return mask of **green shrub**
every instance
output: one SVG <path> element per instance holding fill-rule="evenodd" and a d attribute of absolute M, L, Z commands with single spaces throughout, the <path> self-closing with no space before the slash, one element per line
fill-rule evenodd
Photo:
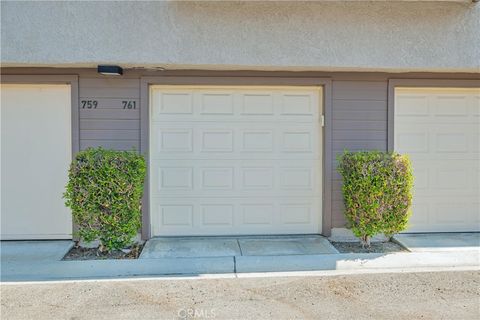
<path fill-rule="evenodd" d="M 89 148 L 78 153 L 72 163 L 69 170 L 69 179 L 64 196 L 67 206 L 71 208 L 74 221 L 79 226 L 78 234 L 86 243 L 99 239 L 101 247 L 107 250 L 120 249 L 131 244 L 141 226 L 141 200 L 143 192 L 143 186 L 146 170 L 145 158 L 133 151 L 121 151 L 105 150 L 101 148 Z"/>
<path fill-rule="evenodd" d="M 370 246 L 370 237 L 383 232 L 389 238 L 407 227 L 411 207 L 413 179 L 411 164 L 407 156 L 394 153 L 388 153 L 375 151 L 355 152 L 356 153 L 345 151 L 339 158 L 338 170 L 343 178 L 343 192 L 345 207 L 345 216 L 355 236 L 360 238 L 363 246 Z"/>

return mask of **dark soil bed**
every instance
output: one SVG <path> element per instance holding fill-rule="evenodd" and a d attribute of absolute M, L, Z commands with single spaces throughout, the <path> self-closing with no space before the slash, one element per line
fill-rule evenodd
<path fill-rule="evenodd" d="M 341 253 L 384 253 L 403 252 L 407 251 L 406 249 L 396 243 L 392 242 L 372 242 L 370 247 L 362 248 L 361 242 L 331 242 L 334 247 Z"/>
<path fill-rule="evenodd" d="M 63 260 L 94 260 L 117 259 L 137 259 L 140 255 L 143 248 L 143 244 L 135 245 L 130 248 L 130 252 L 126 253 L 122 251 L 102 252 L 97 248 L 87 248 L 75 246 L 64 256 Z"/>

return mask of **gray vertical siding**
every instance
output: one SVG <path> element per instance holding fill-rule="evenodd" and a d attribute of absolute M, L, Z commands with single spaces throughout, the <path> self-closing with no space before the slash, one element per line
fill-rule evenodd
<path fill-rule="evenodd" d="M 110 78 L 84 78 L 80 77 L 79 84 L 80 149 L 101 146 L 107 148 L 123 150 L 140 149 L 140 79 Z M 82 100 L 94 100 L 98 101 L 98 107 L 95 109 L 82 108 Z M 122 101 L 136 101 L 136 109 L 123 109 Z"/>
<path fill-rule="evenodd" d="M 337 165 L 336 157 L 346 149 L 351 151 L 368 150 L 376 150 L 387 151 L 387 101 L 388 81 L 333 81 L 333 96 L 332 107 L 333 111 L 332 120 L 332 161 L 334 169 L 332 183 L 332 227 L 345 227 L 345 220 L 343 214 L 343 204 L 341 188 L 341 177 L 335 169 Z"/>

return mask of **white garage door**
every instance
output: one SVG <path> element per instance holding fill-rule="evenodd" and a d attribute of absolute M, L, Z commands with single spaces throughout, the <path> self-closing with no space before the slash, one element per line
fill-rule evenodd
<path fill-rule="evenodd" d="M 64 239 L 71 238 L 72 224 L 70 211 L 65 207 L 62 195 L 67 179 L 67 172 L 71 157 L 71 120 L 70 116 L 71 96 L 69 85 L 18 85 L 2 84 L 1 90 L 1 239 Z"/>
<path fill-rule="evenodd" d="M 417 232 L 480 231 L 480 225 L 480 129 L 480 89 L 425 89 L 404 88 L 395 90 L 395 103 L 394 142 L 396 151 L 410 155 L 413 165 L 415 180 L 413 204 L 413 213 L 408 231 Z"/>
<path fill-rule="evenodd" d="M 321 140 L 321 88 L 190 87 L 176 87 L 152 86 L 150 93 L 150 199 L 151 225 L 152 235 L 210 235 L 316 233 L 321 229 Z"/>

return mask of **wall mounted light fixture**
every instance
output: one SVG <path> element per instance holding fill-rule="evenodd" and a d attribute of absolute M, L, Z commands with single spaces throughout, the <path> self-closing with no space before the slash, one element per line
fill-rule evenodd
<path fill-rule="evenodd" d="M 121 75 L 123 74 L 123 70 L 120 66 L 108 65 L 98 65 L 97 70 L 98 73 L 105 75 L 114 75 L 116 76 Z"/>

